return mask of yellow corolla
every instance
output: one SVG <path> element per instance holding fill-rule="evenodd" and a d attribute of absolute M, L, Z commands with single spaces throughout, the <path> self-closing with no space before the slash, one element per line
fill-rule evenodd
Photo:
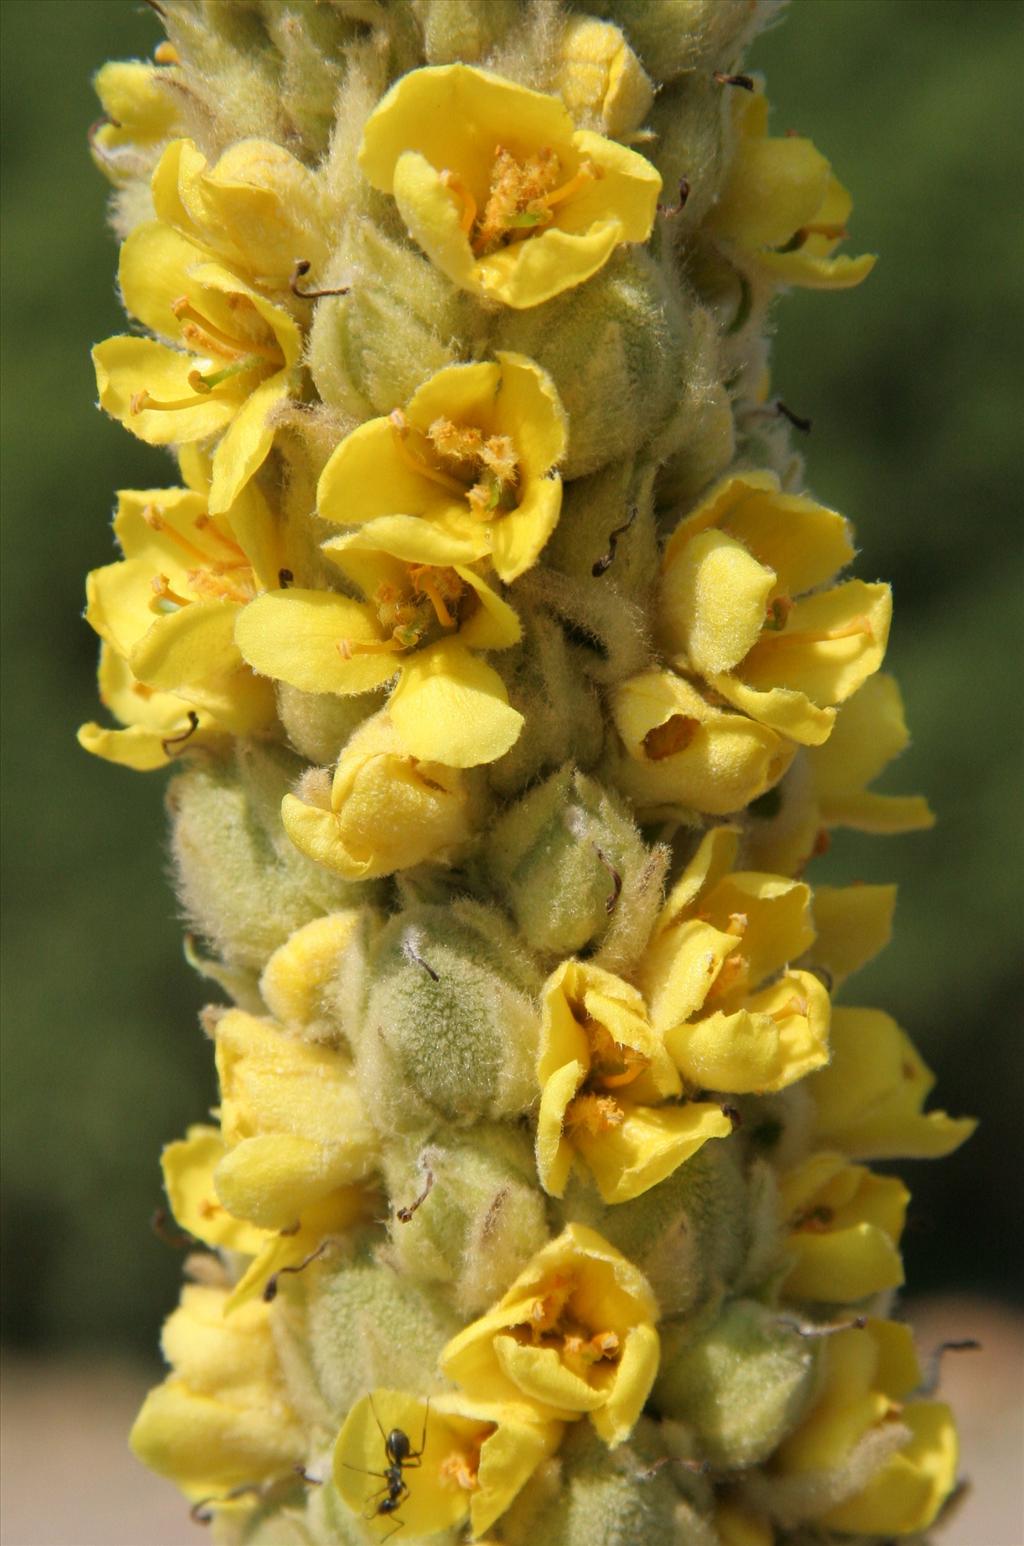
<path fill-rule="evenodd" d="M 227 1150 L 219 1129 L 202 1125 L 190 1126 L 185 1138 L 165 1146 L 161 1158 L 165 1189 L 174 1216 L 181 1228 L 208 1246 L 254 1257 L 223 1306 L 225 1315 L 259 1294 L 273 1298 L 279 1273 L 300 1270 L 332 1235 L 339 1235 L 367 1217 L 369 1192 L 358 1186 L 343 1187 L 304 1207 L 301 1214 L 281 1231 L 268 1230 L 233 1215 L 221 1201 L 216 1189 L 215 1173 Z"/>
<path fill-rule="evenodd" d="M 265 728 L 274 717 L 273 693 L 250 671 L 233 640 L 237 611 L 265 587 L 278 585 L 278 558 L 273 519 L 260 493 L 250 484 L 225 516 L 211 517 L 204 493 L 193 489 L 121 490 L 113 528 L 125 558 L 88 574 L 86 618 L 130 678 L 129 690 L 142 703 L 166 700 L 198 710 L 216 729 L 244 736 Z M 172 755 L 175 730 L 151 729 L 148 742 L 168 742 Z M 175 708 L 175 720 L 184 716 L 181 708 Z"/>
<path fill-rule="evenodd" d="M 358 162 L 370 185 L 392 195 L 412 237 L 440 270 L 459 287 L 515 308 L 531 308 L 592 277 L 621 243 L 646 241 L 652 227 L 661 186 L 660 174 L 641 156 L 593 132 L 577 131 L 561 100 L 459 63 L 413 70 L 398 80 L 367 120 Z"/>
<path fill-rule="evenodd" d="M 119 269 L 120 290 L 127 310 L 159 338 L 118 336 L 95 346 L 93 356 L 101 406 L 135 435 L 151 444 L 188 444 L 217 438 L 209 503 L 211 514 L 227 511 L 270 452 L 274 431 L 267 415 L 295 389 L 301 346 L 300 328 L 289 314 L 224 265 L 207 261 L 205 251 L 160 221 L 138 225 L 122 245 Z"/>
<path fill-rule="evenodd" d="M 771 1522 L 764 1515 L 752 1511 L 731 1498 L 716 1505 L 714 1521 L 719 1546 L 774 1546 L 775 1535 Z"/>
<path fill-rule="evenodd" d="M 356 526 L 393 513 L 419 517 L 440 527 L 461 549 L 463 563 L 489 557 L 502 581 L 511 582 L 534 563 L 558 521 L 563 493 L 558 467 L 567 447 L 567 419 L 548 373 L 521 355 L 498 352 L 495 362 L 457 365 L 440 370 L 419 388 L 404 408 L 362 424 L 337 446 L 326 465 L 318 487 L 318 509 L 324 519 Z"/>
<path fill-rule="evenodd" d="M 850 1164 L 837 1152 L 818 1152 L 784 1175 L 780 1182 L 780 1202 L 788 1227 L 787 1253 L 792 1263 L 781 1290 L 790 1299 L 852 1304 L 880 1291 L 900 1286 L 905 1278 L 898 1248 L 910 1195 L 898 1178 L 875 1175 L 865 1167 Z"/>
<path fill-rule="evenodd" d="M 828 1062 L 830 998 L 817 975 L 790 967 L 814 942 L 810 888 L 801 882 L 769 874 L 732 870 L 740 837 L 737 829 L 719 826 L 707 834 L 667 898 L 637 969 L 637 979 L 646 996 L 654 1029 L 660 1033 L 688 1088 L 737 1093 L 760 1093 L 782 1089 Z"/>
<path fill-rule="evenodd" d="M 90 148 L 95 165 L 115 184 L 125 183 L 147 172 L 161 145 L 181 129 L 178 94 L 174 88 L 181 75 L 172 68 L 140 61 L 109 61 L 95 75 L 94 85 L 105 115 L 90 133 Z"/>
<path fill-rule="evenodd" d="M 537 1136 L 537 1160 L 540 1183 L 549 1194 L 562 1197 L 574 1158 L 578 1156 L 593 1176 L 604 1201 L 610 1204 L 634 1199 L 675 1171 L 710 1139 L 730 1135 L 733 1123 L 717 1104 L 678 1101 L 682 1091 L 679 1075 L 661 1040 L 650 1025 L 641 993 L 620 978 L 592 964 L 569 960 L 556 969 L 543 988 L 541 1034 L 537 1070 L 541 1092 Z"/>
<path fill-rule="evenodd" d="M 166 766 L 184 751 L 210 742 L 227 733 L 208 712 L 199 711 L 185 699 L 170 693 L 158 692 L 136 679 L 124 657 L 105 642 L 101 645 L 98 681 L 100 699 L 123 728 L 112 728 L 93 721 L 83 724 L 76 733 L 80 745 L 91 754 L 136 771 L 152 771 Z"/>
<path fill-rule="evenodd" d="M 163 1352 L 173 1370 L 168 1378 L 148 1394 L 130 1434 L 132 1451 L 148 1467 L 175 1482 L 190 1499 L 233 1504 L 226 1495 L 236 1488 L 258 1490 L 261 1484 L 288 1478 L 305 1455 L 306 1432 L 289 1403 L 271 1332 L 269 1307 L 259 1301 L 243 1305 L 226 1321 L 223 1315 L 228 1292 L 218 1287 L 191 1285 L 184 1288 L 180 1305 L 165 1323 L 162 1339 Z M 233 1506 L 253 1507 L 254 1496 L 247 1490 Z"/>
<path fill-rule="evenodd" d="M 853 204 L 849 194 L 832 172 L 831 166 L 809 140 L 800 136 L 768 137 L 768 102 L 761 91 L 732 93 L 734 150 L 723 190 L 706 223 L 711 232 L 742 259 L 751 260 L 777 284 L 823 289 L 842 289 L 856 286 L 869 274 L 876 261 L 873 255 L 833 257 L 834 250 L 846 236 L 846 226 Z"/>
<path fill-rule="evenodd" d="M 564 1428 L 559 1422 L 541 1422 L 532 1408 L 514 1404 L 486 1406 L 449 1393 L 427 1400 L 399 1391 L 379 1388 L 358 1401 L 348 1413 L 333 1450 L 333 1476 L 340 1495 L 351 1510 L 381 1530 L 394 1531 L 394 1514 L 372 1512 L 383 1497 L 378 1475 L 389 1462 L 385 1450 L 386 1436 L 396 1430 L 408 1437 L 411 1463 L 403 1472 L 399 1514 L 404 1526 L 417 1537 L 455 1528 L 467 1520 L 476 1539 L 506 1510 L 541 1461 L 556 1450 Z"/>
<path fill-rule="evenodd" d="M 845 519 L 806 497 L 783 493 L 772 472 L 749 472 L 727 477 L 675 528 L 664 551 L 655 633 L 661 650 L 677 669 L 702 681 L 723 700 L 783 736 L 813 746 L 827 740 L 836 717 L 836 705 L 846 702 L 880 666 L 886 649 L 891 618 L 891 594 L 889 586 L 853 580 L 825 588 L 854 553 Z"/>
<path fill-rule="evenodd" d="M 326 543 L 324 549 L 368 599 L 361 603 L 335 592 L 293 589 L 256 598 L 238 617 L 235 637 L 244 657 L 257 672 L 310 692 L 363 693 L 399 677 L 388 703 L 389 718 L 411 756 L 459 769 L 499 758 L 518 738 L 524 717 L 510 706 L 502 677 L 471 651 L 507 648 L 518 641 L 521 631 L 517 615 L 473 566 L 463 563 L 460 540 L 415 516 L 380 517 L 372 526 Z"/>
<path fill-rule="evenodd" d="M 285 795 L 281 810 L 283 826 L 293 844 L 312 859 L 353 880 L 381 877 L 426 861 L 449 862 L 474 834 L 470 790 L 462 770 L 415 758 L 407 752 L 387 713 L 382 711 L 356 729 L 342 752 L 331 785 L 328 805 L 313 804 L 306 795 Z"/>
<path fill-rule="evenodd" d="M 689 681 L 669 670 L 648 670 L 617 685 L 611 693 L 611 714 L 623 749 L 610 768 L 616 782 L 647 819 L 681 816 L 693 811 L 714 815 L 727 815 L 741 810 L 773 788 L 791 764 L 796 748 L 774 730 L 740 713 L 724 710 Z"/>
<path fill-rule="evenodd" d="M 559 43 L 557 83 L 559 94 L 576 123 L 589 123 L 618 138 L 629 139 L 639 127 L 654 102 L 654 89 L 636 54 L 619 27 L 591 16 L 577 15 L 567 21 Z"/>
<path fill-rule="evenodd" d="M 365 1113 L 348 1055 L 329 1047 L 289 1036 L 271 1022 L 234 1008 L 222 1014 L 215 1027 L 217 1067 L 221 1092 L 220 1116 L 225 1152 L 213 1173 L 217 1198 L 232 1215 L 271 1230 L 289 1229 L 310 1206 L 371 1173 L 377 1158 L 377 1136 Z"/>
<path fill-rule="evenodd" d="M 191 139 L 177 139 L 167 146 L 150 180 L 156 217 L 207 254 L 223 262 L 258 288 L 287 290 L 298 259 L 304 259 L 317 274 L 330 249 L 322 225 L 323 203 L 315 175 L 279 144 L 258 139 L 244 139 L 230 146 L 212 168 Z"/>
<path fill-rule="evenodd" d="M 638 1419 L 657 1372 L 661 1346 L 656 1328 L 658 1306 L 646 1279 L 633 1264 L 592 1229 L 573 1222 L 535 1256 L 498 1303 L 449 1342 L 440 1357 L 441 1370 L 472 1398 L 493 1404 L 528 1404 L 545 1420 L 571 1420 L 587 1414 L 599 1434 L 610 1447 L 625 1441 Z"/>
<path fill-rule="evenodd" d="M 887 1429 L 907 1435 L 902 1443 L 890 1449 L 866 1485 L 816 1517 L 815 1523 L 844 1533 L 885 1536 L 912 1534 L 928 1529 L 955 1485 L 958 1447 L 953 1415 L 944 1403 L 906 1399 L 921 1385 L 922 1375 L 908 1326 L 874 1319 L 863 1328 L 844 1329 L 826 1339 L 822 1352 L 822 1387 L 817 1403 L 797 1430 L 783 1444 L 770 1462 L 773 1473 L 782 1477 L 834 1472 L 847 1463 L 859 1445 Z"/>
<path fill-rule="evenodd" d="M 878 1009 L 844 1008 L 834 1010 L 832 1025 L 832 1058 L 830 1066 L 815 1074 L 807 1087 L 817 1111 L 816 1135 L 819 1141 L 858 1159 L 941 1157 L 954 1151 L 972 1134 L 977 1124 L 972 1118 L 953 1118 L 943 1111 L 925 1112 L 922 1107 L 936 1080 L 909 1039 L 892 1018 Z"/>
<path fill-rule="evenodd" d="M 270 955 L 260 979 L 260 993 L 269 1011 L 278 1022 L 290 1030 L 303 1030 L 324 1015 L 324 996 L 342 955 L 357 932 L 362 916 L 360 909 L 352 908 L 319 917 L 293 931 L 289 938 Z"/>

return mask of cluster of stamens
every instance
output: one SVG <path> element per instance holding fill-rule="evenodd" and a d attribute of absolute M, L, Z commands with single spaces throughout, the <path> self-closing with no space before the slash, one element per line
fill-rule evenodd
<path fill-rule="evenodd" d="M 238 544 L 205 512 L 192 523 L 209 547 L 220 548 L 222 556 L 218 557 L 215 552 L 205 551 L 165 519 L 158 507 L 149 504 L 143 511 L 143 519 L 152 530 L 162 533 L 178 547 L 188 559 L 196 561 L 186 572 L 186 581 L 192 594 L 186 597 L 173 589 L 167 576 L 161 573 L 153 575 L 151 609 L 161 614 L 176 610 L 197 599 L 228 600 L 244 605 L 255 597 L 259 588 L 251 564 Z"/>
<path fill-rule="evenodd" d="M 425 433 L 415 429 L 399 408 L 389 415 L 398 454 L 410 469 L 459 498 L 465 498 L 470 512 L 476 519 L 486 522 L 516 507 L 519 478 L 519 465 L 513 441 L 506 435 L 488 435 L 475 426 L 455 423 L 446 417 L 435 418 Z"/>
<path fill-rule="evenodd" d="M 194 396 L 170 401 L 157 400 L 145 389 L 133 394 L 129 411 L 134 414 L 147 410 L 168 411 L 193 407 L 233 378 L 255 370 L 278 370 L 284 362 L 282 353 L 274 341 L 258 343 L 250 337 L 228 334 L 196 308 L 186 293 L 175 300 L 169 308 L 180 324 L 182 341 L 195 353 L 222 359 L 226 364 L 219 370 L 205 374 L 196 367 L 186 377 Z M 257 317 L 254 307 L 246 296 L 225 295 L 225 302 L 234 313 L 246 308 Z"/>
<path fill-rule="evenodd" d="M 548 1283 L 547 1290 L 532 1300 L 526 1320 L 509 1329 L 517 1340 L 534 1347 L 550 1347 L 557 1350 L 564 1365 L 583 1379 L 594 1364 L 617 1359 L 620 1351 L 620 1337 L 612 1330 L 594 1331 L 575 1322 L 571 1316 L 570 1301 L 576 1287 L 574 1277 L 568 1273 L 557 1273 Z"/>
<path fill-rule="evenodd" d="M 459 626 L 459 607 L 468 586 L 453 568 L 427 565 L 408 565 L 409 590 L 403 593 L 390 583 L 381 584 L 373 594 L 372 601 L 385 637 L 367 641 L 344 639 L 338 642 L 339 651 L 346 660 L 358 653 L 400 653 L 417 648 L 434 622 L 449 633 Z"/>
<path fill-rule="evenodd" d="M 476 257 L 487 256 L 514 242 L 522 240 L 546 228 L 554 218 L 554 209 L 600 175 L 599 169 L 588 159 L 582 160 L 575 174 L 563 179 L 562 163 L 553 148 L 543 147 L 521 160 L 505 147 L 497 144 L 493 156 L 488 197 L 482 212 L 462 179 L 450 170 L 442 171 L 442 182 L 457 195 L 462 207 L 460 223 Z"/>
<path fill-rule="evenodd" d="M 565 1125 L 570 1128 L 582 1128 L 596 1136 L 620 1126 L 625 1118 L 625 1111 L 617 1099 L 609 1092 L 631 1085 L 649 1067 L 649 1059 L 637 1049 L 615 1041 L 606 1027 L 588 1016 L 579 1021 L 588 1041 L 590 1052 L 590 1064 L 584 1085 L 565 1111 Z"/>

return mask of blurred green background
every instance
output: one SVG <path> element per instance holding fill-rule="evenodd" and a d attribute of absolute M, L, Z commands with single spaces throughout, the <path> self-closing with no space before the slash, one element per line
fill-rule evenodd
<path fill-rule="evenodd" d="M 906 1241 L 909 1278 L 917 1292 L 953 1288 L 1019 1293 L 1017 1183 L 1021 1121 L 1019 687 L 1011 652 L 1020 642 L 1020 368 L 1013 337 L 1021 306 L 1011 188 L 1019 187 L 1021 10 L 1010 0 L 794 0 L 787 22 L 758 43 L 751 64 L 767 73 L 777 134 L 789 126 L 812 136 L 856 195 L 851 251 L 878 250 L 883 259 L 864 288 L 845 295 L 794 294 L 779 305 L 774 388 L 815 424 L 806 448 L 812 488 L 856 521 L 864 578 L 891 578 L 898 601 L 890 664 L 902 680 L 915 740 L 887 787 L 928 792 L 941 819 L 934 833 L 887 840 L 841 836 L 818 874 L 900 882 L 896 944 L 855 983 L 855 1001 L 881 1003 L 903 1021 L 939 1074 L 942 1105 L 982 1115 L 982 1130 L 963 1153 L 937 1166 L 905 1165 L 916 1199 Z M 195 1022 L 203 992 L 180 956 L 180 928 L 163 867 L 161 781 L 94 762 L 75 746 L 76 724 L 95 715 L 95 640 L 80 619 L 84 571 L 113 558 L 108 526 L 114 488 L 174 481 L 171 464 L 96 412 L 88 345 L 123 326 L 114 291 L 115 247 L 104 226 L 105 185 L 86 155 L 85 130 L 97 113 L 89 76 L 106 58 L 147 55 L 161 36 L 153 13 L 126 0 L 4 0 L 4 408 L 5 878 L 3 1258 L 6 1337 L 27 1349 L 113 1344 L 153 1357 L 158 1323 L 176 1298 L 180 1262 L 147 1228 L 159 1195 L 158 1147 L 203 1115 L 214 1094 L 211 1052 Z"/>

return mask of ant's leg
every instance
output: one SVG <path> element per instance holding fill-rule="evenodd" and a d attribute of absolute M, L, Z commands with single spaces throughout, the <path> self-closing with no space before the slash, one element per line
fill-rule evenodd
<path fill-rule="evenodd" d="M 373 1399 L 372 1393 L 368 1391 L 367 1396 L 377 1426 L 379 1431 L 387 1454 L 387 1437 L 379 1418 Z"/>
<path fill-rule="evenodd" d="M 420 1450 L 412 1452 L 403 1462 L 403 1468 L 418 1468 L 422 1463 L 421 1458 L 425 1448 L 425 1442 L 430 1403 L 430 1399 L 428 1396 L 425 1406 L 423 1429 Z"/>
<path fill-rule="evenodd" d="M 363 1474 L 381 1478 L 387 1481 L 387 1473 L 353 1466 L 349 1463 L 342 1461 L 342 1465 L 346 1468 L 357 1472 Z"/>
<path fill-rule="evenodd" d="M 391 1539 L 397 1532 L 403 1528 L 405 1522 L 394 1516 L 395 1521 L 392 1529 L 385 1536 L 381 1538 L 381 1546 L 385 1546 L 385 1543 Z"/>
<path fill-rule="evenodd" d="M 364 1500 L 365 1505 L 362 1517 L 365 1521 L 369 1521 L 379 1516 L 380 1508 L 377 1500 L 381 1499 L 386 1495 L 390 1496 L 390 1486 L 386 1485 Z"/>

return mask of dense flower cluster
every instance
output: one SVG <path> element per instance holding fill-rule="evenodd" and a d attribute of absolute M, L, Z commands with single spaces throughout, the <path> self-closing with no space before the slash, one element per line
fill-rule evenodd
<path fill-rule="evenodd" d="M 389 4 L 161 1 L 169 37 L 151 63 L 106 65 L 92 154 L 113 183 L 122 297 L 136 328 L 93 351 L 101 406 L 136 437 L 176 451 L 181 486 L 121 492 L 114 524 L 123 557 L 89 576 L 87 619 L 101 639 L 100 694 L 116 723 L 79 732 L 87 750 L 141 771 L 169 765 L 173 855 L 195 963 L 228 997 L 202 1016 L 216 1054 L 220 1105 L 162 1155 L 167 1200 L 193 1247 L 183 1299 L 164 1329 L 170 1375 L 147 1399 L 132 1433 L 137 1455 L 179 1485 L 224 1544 L 346 1546 L 393 1536 L 525 1546 L 779 1546 L 920 1534 L 934 1522 L 956 1484 L 956 1432 L 894 1311 L 908 1191 L 865 1161 L 950 1153 L 973 1125 L 924 1108 L 932 1079 L 904 1032 L 882 1011 L 833 1002 L 838 989 L 890 936 L 892 888 L 814 884 L 804 874 L 835 826 L 896 833 L 931 824 L 925 801 L 870 788 L 907 739 L 898 687 L 882 673 L 892 607 L 888 586 L 852 577 L 849 522 L 812 498 L 766 378 L 767 313 L 780 288 L 855 286 L 875 260 L 839 255 L 852 201 L 809 140 L 769 135 L 763 83 L 736 71 L 775 0 L 606 0 L 601 17 L 525 0 L 390 0 Z"/>

